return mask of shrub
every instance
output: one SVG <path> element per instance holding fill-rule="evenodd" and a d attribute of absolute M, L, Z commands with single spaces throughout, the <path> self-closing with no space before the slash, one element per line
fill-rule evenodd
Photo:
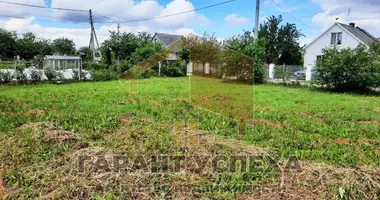
<path fill-rule="evenodd" d="M 285 68 L 285 71 L 283 71 L 284 69 L 283 70 L 283 65 L 279 65 L 275 67 L 274 76 L 274 78 L 279 79 L 284 79 L 282 78 L 289 79 L 289 73 L 288 68 Z"/>
<path fill-rule="evenodd" d="M 11 82 L 14 77 L 10 71 L 7 71 L 4 70 L 0 71 L 0 81 L 2 84 L 6 84 L 10 82 Z"/>
<path fill-rule="evenodd" d="M 42 72 L 38 70 L 31 70 L 30 77 L 31 75 L 31 80 L 33 83 L 40 82 L 42 79 Z"/>
<path fill-rule="evenodd" d="M 73 80 L 78 81 L 79 79 L 80 74 L 79 70 L 75 69 L 73 69 L 72 73 L 73 71 Z"/>
<path fill-rule="evenodd" d="M 236 77 L 239 81 L 243 82 L 252 83 L 253 81 L 256 83 L 264 83 L 266 71 L 264 63 L 266 55 L 265 54 L 265 40 L 261 39 L 255 41 L 250 32 L 246 32 L 245 34 L 235 37 L 228 39 L 225 44 L 227 50 L 224 50 L 221 55 L 221 59 L 223 64 L 221 69 L 223 74 L 230 77 Z"/>
<path fill-rule="evenodd" d="M 176 61 L 178 62 L 169 62 L 166 64 L 162 65 L 161 70 L 161 74 L 162 76 L 173 77 L 177 77 L 186 76 L 186 67 L 185 63 L 181 61 Z"/>
<path fill-rule="evenodd" d="M 81 79 L 82 80 L 86 80 L 86 78 L 87 72 L 86 72 L 82 70 L 80 74 L 79 71 L 80 70 L 74 69 L 73 72 L 73 80 L 78 81 L 79 81 L 79 75 Z"/>
<path fill-rule="evenodd" d="M 116 80 L 118 79 L 118 75 L 115 71 L 107 69 L 101 69 L 99 70 L 93 70 L 92 73 L 92 79 L 95 81 L 103 81 Z"/>
<path fill-rule="evenodd" d="M 23 73 L 23 70 L 17 70 L 16 72 L 17 74 L 16 78 L 17 76 L 17 80 L 19 83 L 23 83 L 27 82 L 27 77 L 25 73 Z"/>
<path fill-rule="evenodd" d="M 316 70 L 319 74 L 319 82 L 328 88 L 340 91 L 365 91 L 372 87 L 379 86 L 380 72 L 379 55 L 371 49 L 369 51 L 364 45 L 360 45 L 354 49 L 348 48 L 339 50 L 335 47 L 323 49 L 323 58 L 316 62 Z"/>
<path fill-rule="evenodd" d="M 59 71 L 56 71 L 56 74 L 57 80 L 64 80 L 65 79 L 63 73 Z"/>
<path fill-rule="evenodd" d="M 265 66 L 264 64 L 260 59 L 258 63 L 257 61 L 254 66 L 254 82 L 260 84 L 265 82 L 265 75 L 266 71 L 265 70 Z"/>
<path fill-rule="evenodd" d="M 114 69 L 116 69 L 117 73 L 120 74 L 124 73 L 125 72 L 134 66 L 133 64 L 127 61 L 123 61 L 119 63 L 114 65 L 113 68 Z"/>
<path fill-rule="evenodd" d="M 148 70 L 138 76 L 138 78 L 150 78 L 158 76 L 158 72 L 156 70 L 152 69 L 148 69 Z"/>
<path fill-rule="evenodd" d="M 109 66 L 103 63 L 91 62 L 84 62 L 82 65 L 82 69 L 90 69 L 94 70 L 107 69 L 109 68 Z"/>
<path fill-rule="evenodd" d="M 53 80 L 57 78 L 57 72 L 55 70 L 48 68 L 49 69 L 45 69 L 44 72 L 46 76 L 49 81 Z"/>
<path fill-rule="evenodd" d="M 84 71 L 82 71 L 81 74 L 81 80 L 87 80 L 87 76 L 88 72 Z"/>

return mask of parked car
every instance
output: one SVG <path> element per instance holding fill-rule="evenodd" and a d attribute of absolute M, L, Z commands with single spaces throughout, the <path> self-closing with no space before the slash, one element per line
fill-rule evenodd
<path fill-rule="evenodd" d="M 298 80 L 305 80 L 306 78 L 306 70 L 302 70 L 294 72 L 294 78 Z"/>
<path fill-rule="evenodd" d="M 306 70 L 300 70 L 295 72 L 294 71 L 294 75 L 293 78 L 297 80 L 306 80 Z M 311 79 L 314 80 L 318 79 L 319 75 L 319 74 L 316 70 L 312 70 L 311 75 Z"/>

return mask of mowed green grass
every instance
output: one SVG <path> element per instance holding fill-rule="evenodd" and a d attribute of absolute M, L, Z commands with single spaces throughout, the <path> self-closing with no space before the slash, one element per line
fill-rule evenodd
<path fill-rule="evenodd" d="M 78 83 L 63 85 L 47 85 L 13 86 L 0 87 L 0 132 L 7 133 L 16 129 L 27 122 L 51 121 L 59 124 L 62 129 L 73 131 L 82 137 L 90 140 L 96 135 L 103 132 L 111 132 L 120 126 L 120 115 L 133 115 L 154 120 L 166 124 L 174 123 L 189 118 L 199 123 L 199 128 L 212 133 L 246 141 L 251 144 L 270 148 L 282 156 L 296 155 L 303 160 L 312 160 L 334 164 L 380 166 L 380 98 L 375 96 L 364 96 L 348 94 L 338 94 L 315 91 L 304 88 L 291 88 L 269 85 L 259 85 L 253 86 L 241 84 L 224 82 L 216 79 L 194 77 L 190 78 L 167 78 L 140 80 L 138 93 L 130 93 L 128 83 L 123 81 Z M 246 130 L 241 132 L 242 123 L 246 124 L 242 127 Z"/>

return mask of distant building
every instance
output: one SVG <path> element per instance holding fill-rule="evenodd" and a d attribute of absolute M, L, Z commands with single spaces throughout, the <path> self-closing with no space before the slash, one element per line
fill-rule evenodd
<path fill-rule="evenodd" d="M 181 47 L 181 44 L 183 36 L 179 35 L 175 35 L 162 33 L 155 33 L 152 40 L 155 42 L 161 43 L 162 44 L 167 48 L 169 49 L 169 54 L 167 60 L 178 60 L 178 55 L 176 54 L 180 51 Z"/>
<path fill-rule="evenodd" d="M 369 33 L 365 30 L 355 26 L 355 23 L 351 23 L 348 25 L 341 23 L 337 22 L 334 24 L 322 34 L 309 44 L 305 48 L 306 52 L 304 58 L 304 67 L 308 68 L 309 73 L 306 73 L 306 80 L 311 80 L 312 69 L 313 69 L 317 60 L 322 59 L 323 55 L 322 50 L 327 47 L 333 46 L 337 46 L 339 48 L 354 48 L 361 44 L 365 45 L 368 49 L 372 42 L 378 42 L 378 38 L 375 37 Z"/>

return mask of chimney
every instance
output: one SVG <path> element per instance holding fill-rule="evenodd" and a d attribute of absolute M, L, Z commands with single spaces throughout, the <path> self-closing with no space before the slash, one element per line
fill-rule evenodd
<path fill-rule="evenodd" d="M 349 26 L 355 27 L 355 23 L 352 22 L 348 24 L 351 25 Z"/>

